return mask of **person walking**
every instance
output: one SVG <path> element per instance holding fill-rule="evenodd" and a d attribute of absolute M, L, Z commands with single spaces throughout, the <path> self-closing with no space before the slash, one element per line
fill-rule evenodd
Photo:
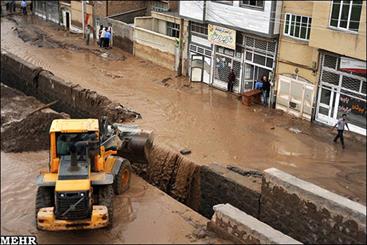
<path fill-rule="evenodd" d="M 23 15 L 27 15 L 27 2 L 24 0 L 22 0 L 21 3 L 21 7 Z"/>
<path fill-rule="evenodd" d="M 89 25 L 87 25 L 86 32 L 86 45 L 89 45 L 91 30 L 91 26 Z"/>
<path fill-rule="evenodd" d="M 270 87 L 271 85 L 266 75 L 263 75 L 261 80 L 263 85 L 262 86 L 262 98 L 263 96 L 262 100 L 265 107 L 266 105 L 267 107 L 269 98 L 270 91 Z"/>
<path fill-rule="evenodd" d="M 228 76 L 228 78 L 227 91 L 232 92 L 233 92 L 233 87 L 235 82 L 236 76 L 234 72 L 233 68 L 232 68 Z"/>
<path fill-rule="evenodd" d="M 336 123 L 332 129 L 337 128 L 338 133 L 337 134 L 333 141 L 335 142 L 336 144 L 339 137 L 342 145 L 343 150 L 345 148 L 344 139 L 343 132 L 344 134 L 344 129 L 346 126 L 349 132 L 350 130 L 348 124 L 346 120 L 347 115 L 343 113 L 342 118 L 338 119 L 337 123 Z"/>

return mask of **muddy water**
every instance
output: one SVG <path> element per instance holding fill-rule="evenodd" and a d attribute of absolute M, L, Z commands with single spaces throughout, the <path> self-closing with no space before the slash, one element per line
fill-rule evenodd
<path fill-rule="evenodd" d="M 56 243 L 60 244 L 73 243 L 162 243 L 221 243 L 225 241 L 216 238 L 211 233 L 205 239 L 197 239 L 196 234 L 205 227 L 207 220 L 144 181 L 140 178 L 133 175 L 131 186 L 127 193 L 114 198 L 114 227 L 110 230 L 102 230 L 52 233 L 36 230 L 34 218 L 34 200 L 36 192 L 35 179 L 39 172 L 47 169 L 48 151 L 28 153 L 7 153 L 1 152 L 1 235 L 21 234 L 36 235 L 39 243 Z"/>
<path fill-rule="evenodd" d="M 143 119 L 134 123 L 156 132 L 156 142 L 165 144 L 176 150 L 186 147 L 192 150 L 190 159 L 203 164 L 215 163 L 224 164 L 234 164 L 249 168 L 263 169 L 275 167 L 365 204 L 366 200 L 366 154 L 364 145 L 347 140 L 347 149 L 343 151 L 340 146 L 332 144 L 332 133 L 325 129 L 290 117 L 273 111 L 261 108 L 246 108 L 233 96 L 201 84 L 189 84 L 186 80 L 175 78 L 172 72 L 132 56 L 120 50 L 114 49 L 105 53 L 126 58 L 124 59 L 111 59 L 86 51 L 73 51 L 57 48 L 40 48 L 22 41 L 12 29 L 15 24 L 2 18 L 1 27 L 1 43 L 3 48 L 35 64 L 50 70 L 55 74 L 67 80 L 95 90 L 115 101 L 132 108 L 142 114 Z M 84 48 L 82 41 L 74 37 L 70 39 L 60 32 L 56 31 L 47 24 L 38 23 L 54 37 L 64 41 L 71 40 Z M 288 130 L 291 126 L 299 129 L 304 133 L 296 134 Z M 167 77 L 173 78 L 164 83 L 160 82 Z"/>

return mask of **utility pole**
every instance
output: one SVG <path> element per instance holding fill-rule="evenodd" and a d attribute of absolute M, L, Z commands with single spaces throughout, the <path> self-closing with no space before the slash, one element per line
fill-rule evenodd
<path fill-rule="evenodd" d="M 82 2 L 82 24 L 83 34 L 83 38 L 85 38 L 85 2 L 84 0 L 80 1 Z"/>

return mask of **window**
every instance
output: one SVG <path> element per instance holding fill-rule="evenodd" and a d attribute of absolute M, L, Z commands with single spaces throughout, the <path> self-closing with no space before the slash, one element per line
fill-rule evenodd
<path fill-rule="evenodd" d="M 244 0 L 240 1 L 240 6 L 243 7 L 252 7 L 259 8 L 263 9 L 264 5 L 264 1 L 262 0 Z"/>
<path fill-rule="evenodd" d="M 233 5 L 233 0 L 211 0 L 216 3 L 220 3 L 229 5 Z"/>
<path fill-rule="evenodd" d="M 331 13 L 330 26 L 342 29 L 358 32 L 362 6 L 362 1 L 360 0 L 354 0 L 350 1 L 342 0 L 334 0 L 332 4 L 332 9 Z"/>
<path fill-rule="evenodd" d="M 174 37 L 179 38 L 180 26 L 180 25 L 175 23 L 169 22 L 167 22 L 167 35 L 171 37 Z"/>
<path fill-rule="evenodd" d="M 202 35 L 208 36 L 206 35 L 208 35 L 208 24 L 203 24 L 195 22 L 192 22 L 191 25 L 191 32 L 195 34 Z"/>
<path fill-rule="evenodd" d="M 295 14 L 286 13 L 285 18 L 284 35 L 289 36 L 302 40 L 309 40 L 310 35 L 312 18 L 310 17 L 294 15 Z"/>

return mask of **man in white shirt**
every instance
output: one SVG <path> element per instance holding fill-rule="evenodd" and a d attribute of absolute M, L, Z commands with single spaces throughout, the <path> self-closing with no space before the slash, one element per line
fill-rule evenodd
<path fill-rule="evenodd" d="M 338 119 L 338 121 L 334 126 L 332 129 L 337 128 L 338 132 L 338 133 L 334 139 L 334 142 L 337 143 L 337 139 L 340 138 L 340 139 L 343 149 L 345 148 L 344 142 L 344 138 L 343 136 L 345 125 L 347 128 L 349 132 L 350 130 L 348 124 L 346 121 L 346 114 L 344 114 L 343 113 L 342 118 Z"/>

